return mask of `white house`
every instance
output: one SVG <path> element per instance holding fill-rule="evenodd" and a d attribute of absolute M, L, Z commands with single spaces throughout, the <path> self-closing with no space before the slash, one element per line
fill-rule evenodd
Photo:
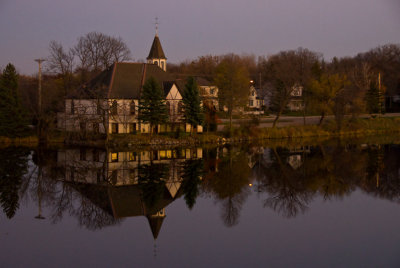
<path fill-rule="evenodd" d="M 304 109 L 304 105 L 302 97 L 303 93 L 303 87 L 300 85 L 297 84 L 293 86 L 291 94 L 290 93 L 291 97 L 288 104 L 288 109 L 291 111 L 301 111 Z"/>
<path fill-rule="evenodd" d="M 253 110 L 261 110 L 263 105 L 264 105 L 264 101 L 259 95 L 256 88 L 252 85 L 250 87 L 249 93 L 249 97 L 248 108 L 249 108 Z"/>

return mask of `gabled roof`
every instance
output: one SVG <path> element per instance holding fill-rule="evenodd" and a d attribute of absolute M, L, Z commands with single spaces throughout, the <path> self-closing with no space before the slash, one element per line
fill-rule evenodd
<path fill-rule="evenodd" d="M 121 63 L 116 63 L 101 73 L 92 80 L 83 86 L 75 93 L 69 96 L 69 98 L 99 98 L 122 99 L 137 99 L 139 98 L 142 86 L 148 78 L 153 77 L 163 88 L 164 81 L 168 81 L 172 80 L 170 75 L 154 64 L 119 62 Z"/>
<path fill-rule="evenodd" d="M 179 85 L 178 87 L 178 83 L 174 81 L 164 81 L 162 85 L 163 90 L 164 92 L 164 94 L 166 97 L 171 90 L 174 84 L 177 88 L 180 94 L 182 95 L 182 91 L 181 90 Z"/>
<path fill-rule="evenodd" d="M 147 58 L 148 59 L 166 59 L 165 55 L 162 48 L 160 41 L 158 37 L 158 35 L 155 35 L 151 48 L 151 49 Z"/>

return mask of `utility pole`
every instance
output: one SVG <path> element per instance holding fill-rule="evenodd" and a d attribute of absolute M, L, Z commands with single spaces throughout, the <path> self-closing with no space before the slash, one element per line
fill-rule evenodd
<path fill-rule="evenodd" d="M 38 130 L 38 138 L 40 142 L 42 135 L 42 86 L 41 88 L 42 78 L 41 65 L 45 60 L 46 59 L 42 59 L 38 58 L 40 59 L 35 59 L 36 63 L 37 61 L 39 66 L 38 79 L 38 126 L 37 124 Z"/>

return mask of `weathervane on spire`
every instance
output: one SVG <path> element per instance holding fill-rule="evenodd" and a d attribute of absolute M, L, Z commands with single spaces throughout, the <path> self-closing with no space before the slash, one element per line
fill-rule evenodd
<path fill-rule="evenodd" d="M 155 21 L 156 36 L 158 36 L 158 23 L 159 25 L 158 21 L 158 17 L 156 17 L 155 19 L 156 23 Z"/>

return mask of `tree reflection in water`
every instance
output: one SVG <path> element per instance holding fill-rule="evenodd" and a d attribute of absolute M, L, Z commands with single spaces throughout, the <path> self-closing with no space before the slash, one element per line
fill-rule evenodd
<path fill-rule="evenodd" d="M 9 219 L 13 218 L 16 212 L 19 207 L 19 192 L 22 185 L 23 177 L 27 171 L 28 167 L 28 159 L 29 151 L 25 149 L 17 148 L 8 148 L 0 150 L 0 204 L 4 212 Z"/>
<path fill-rule="evenodd" d="M 213 177 L 208 179 L 203 187 L 206 192 L 212 193 L 218 202 L 222 203 L 222 214 L 221 216 L 226 226 L 230 227 L 238 224 L 241 208 L 250 193 L 249 187 L 250 179 L 250 169 L 245 152 L 233 147 L 226 147 L 221 149 L 220 160 L 218 164 L 218 168 Z"/>
<path fill-rule="evenodd" d="M 196 200 L 199 194 L 199 187 L 203 173 L 204 168 L 202 159 L 186 160 L 183 165 L 182 182 L 182 187 L 186 204 L 189 209 L 192 209 L 196 202 Z"/>
<path fill-rule="evenodd" d="M 59 222 L 65 214 L 76 217 L 80 226 L 93 230 L 118 224 L 126 217 L 139 216 L 146 216 L 152 229 L 153 235 L 157 236 L 165 215 L 165 207 L 182 196 L 190 210 L 194 207 L 199 196 L 213 198 L 221 209 L 221 217 L 225 225 L 230 227 L 238 224 L 243 205 L 254 188 L 264 206 L 286 217 L 293 217 L 306 212 L 313 199 L 321 197 L 326 200 L 345 197 L 358 189 L 370 195 L 400 203 L 400 176 L 398 171 L 400 166 L 400 145 L 351 145 L 339 143 L 309 147 L 274 147 L 270 148 L 256 147 L 244 149 L 232 146 L 204 149 L 201 157 L 198 150 L 182 149 L 160 152 L 119 152 L 114 159 L 111 152 L 88 148 L 82 155 L 82 149 L 51 151 L 39 149 L 33 152 L 31 163 L 28 150 L 14 148 L 0 149 L 0 204 L 5 215 L 10 219 L 15 215 L 21 199 L 34 202 L 38 207 L 40 216 L 42 207 L 47 208 L 45 217 L 55 223 Z"/>

